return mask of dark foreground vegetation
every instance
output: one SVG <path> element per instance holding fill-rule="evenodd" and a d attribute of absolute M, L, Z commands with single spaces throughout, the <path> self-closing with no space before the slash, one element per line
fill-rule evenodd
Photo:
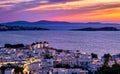
<path fill-rule="evenodd" d="M 2 74 L 4 74 L 6 69 L 10 68 L 15 70 L 15 74 L 23 74 L 23 72 L 24 68 L 19 66 L 15 66 L 11 64 L 7 64 L 6 66 L 1 66 L 0 69 Z"/>
<path fill-rule="evenodd" d="M 7 48 L 23 48 L 24 46 L 24 44 L 5 44 L 4 47 Z"/>

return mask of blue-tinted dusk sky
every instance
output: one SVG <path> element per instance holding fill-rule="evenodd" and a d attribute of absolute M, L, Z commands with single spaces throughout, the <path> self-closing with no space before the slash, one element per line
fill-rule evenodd
<path fill-rule="evenodd" d="M 30 21 L 32 22 L 42 20 L 60 21 L 77 22 L 111 22 L 120 23 L 120 0 L 0 0 L 0 23 L 4 22 L 19 21 Z"/>

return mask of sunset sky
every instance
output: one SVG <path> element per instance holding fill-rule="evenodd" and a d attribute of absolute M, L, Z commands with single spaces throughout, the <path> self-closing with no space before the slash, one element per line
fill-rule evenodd
<path fill-rule="evenodd" d="M 32 22 L 42 20 L 59 21 L 77 22 L 105 22 L 120 23 L 120 0 L 0 0 L 0 23 L 4 22 L 21 21 L 28 21 Z"/>

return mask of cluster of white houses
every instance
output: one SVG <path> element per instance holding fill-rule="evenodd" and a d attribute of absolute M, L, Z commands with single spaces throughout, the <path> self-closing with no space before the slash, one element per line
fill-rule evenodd
<path fill-rule="evenodd" d="M 33 49 L 39 48 L 37 49 L 42 48 L 47 48 L 49 45 L 49 43 L 45 41 L 44 42 L 40 42 L 32 43 L 31 45 Z"/>
<path fill-rule="evenodd" d="M 69 50 L 63 51 L 65 50 L 60 51 L 56 49 L 50 48 L 48 42 L 37 42 L 30 45 L 30 48 L 26 49 L 21 49 L 5 48 L 1 48 L 0 51 L 0 66 L 5 66 L 9 63 L 13 65 L 15 65 L 20 66 L 24 68 L 23 73 L 26 74 L 88 74 L 88 70 L 94 73 L 96 71 L 101 67 L 102 67 L 104 61 L 100 60 L 101 59 L 95 58 L 93 59 L 90 55 L 84 52 L 81 52 L 77 50 Z M 15 73 L 14 69 L 6 69 L 4 73 L 5 74 L 15 74 Z M 109 65 L 111 65 L 115 63 L 115 61 L 114 60 L 110 60 Z M 118 63 L 120 64 L 120 57 L 115 57 Z M 0 74 L 2 74 L 1 72 L 0 70 Z"/>

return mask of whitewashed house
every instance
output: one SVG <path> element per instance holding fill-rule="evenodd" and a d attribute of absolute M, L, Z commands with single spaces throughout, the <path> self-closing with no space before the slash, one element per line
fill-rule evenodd
<path fill-rule="evenodd" d="M 53 73 L 51 74 L 88 74 L 88 71 L 87 70 L 75 69 L 71 69 L 59 68 L 53 68 L 53 72 L 52 70 Z"/>
<path fill-rule="evenodd" d="M 64 68 L 53 68 L 52 74 L 68 74 L 68 70 Z"/>
<path fill-rule="evenodd" d="M 88 74 L 88 71 L 87 70 L 75 69 L 68 69 L 68 74 Z"/>
<path fill-rule="evenodd" d="M 48 68 L 49 67 L 53 67 L 54 65 L 54 60 L 52 59 L 44 59 L 43 61 L 42 59 L 43 65 L 43 67 Z"/>
<path fill-rule="evenodd" d="M 5 74 L 15 74 L 14 71 L 14 69 L 13 68 L 9 68 L 5 70 Z"/>

